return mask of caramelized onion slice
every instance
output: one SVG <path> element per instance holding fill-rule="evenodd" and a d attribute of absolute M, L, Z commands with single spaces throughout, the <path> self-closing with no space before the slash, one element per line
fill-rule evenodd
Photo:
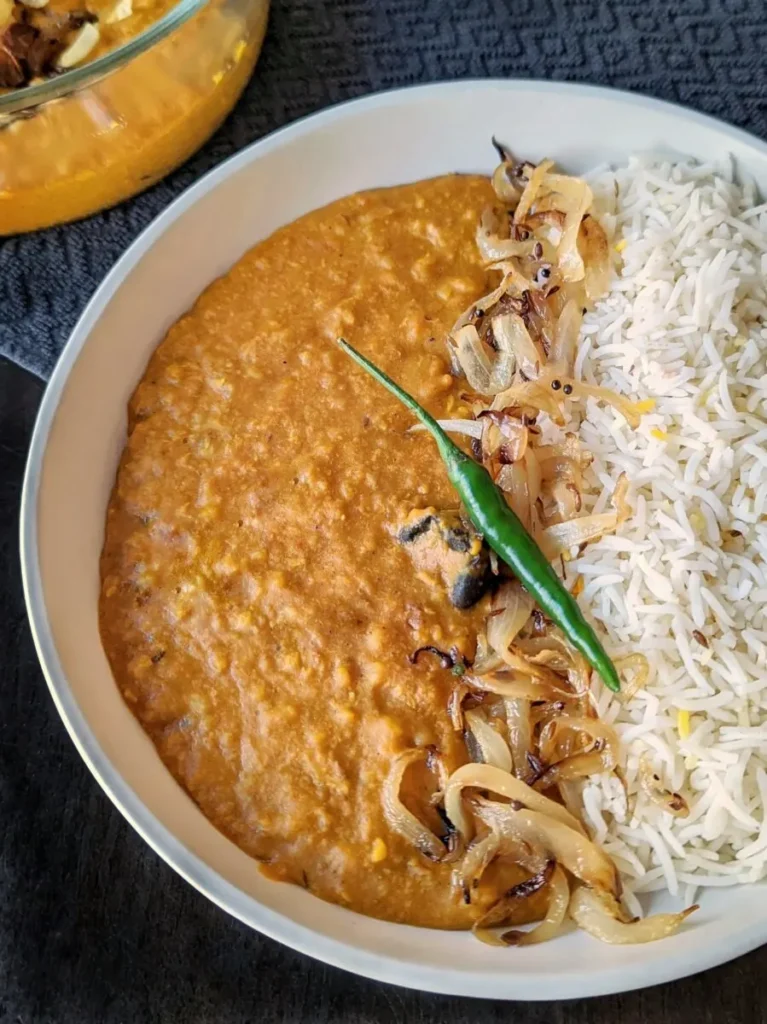
<path fill-rule="evenodd" d="M 541 190 L 547 175 L 553 164 L 552 160 L 547 159 L 542 161 L 535 167 L 530 176 L 515 211 L 514 220 L 516 224 L 520 224 L 531 210 Z"/>
<path fill-rule="evenodd" d="M 530 712 L 530 703 L 527 699 L 516 697 L 509 697 L 504 700 L 510 749 L 512 757 L 514 775 L 524 781 L 529 775 L 529 767 L 528 754 L 532 749 L 532 726 Z"/>
<path fill-rule="evenodd" d="M 492 325 L 494 337 L 500 348 L 506 348 L 514 353 L 517 368 L 528 378 L 533 378 L 537 376 L 540 370 L 542 358 L 522 319 L 518 314 L 511 312 L 497 315 L 492 318 Z"/>
<path fill-rule="evenodd" d="M 541 732 L 539 747 L 542 759 L 546 763 L 551 764 L 565 758 L 571 758 L 579 752 L 578 747 L 586 753 L 596 750 L 606 754 L 610 770 L 618 763 L 620 754 L 619 740 L 616 731 L 609 725 L 598 718 L 569 716 L 550 721 Z"/>
<path fill-rule="evenodd" d="M 529 666 L 538 666 L 547 668 L 558 674 L 565 673 L 571 692 L 571 698 L 582 696 L 589 690 L 591 670 L 587 661 L 558 631 L 547 625 L 545 634 L 541 636 L 518 637 L 514 644 L 514 654 L 523 657 Z M 548 676 L 553 685 L 562 687 L 561 681 Z"/>
<path fill-rule="evenodd" d="M 443 419 L 438 421 L 439 425 L 448 432 L 457 433 L 477 439 L 481 439 L 483 430 L 482 423 L 476 420 L 468 419 Z M 417 424 L 417 426 L 425 428 L 422 424 Z"/>
<path fill-rule="evenodd" d="M 622 679 L 626 680 L 626 673 L 634 673 L 633 677 L 629 677 L 628 682 L 625 682 L 618 697 L 624 703 L 630 700 L 645 687 L 649 677 L 650 669 L 649 661 L 645 655 L 639 652 L 621 657 L 614 657 L 613 661 L 618 669 Z"/>
<path fill-rule="evenodd" d="M 533 285 L 530 279 L 520 268 L 519 261 L 512 258 L 506 260 L 496 261 L 487 265 L 486 270 L 491 271 L 496 271 L 502 275 L 504 284 L 504 292 L 512 298 L 519 300 L 524 293 L 530 290 Z"/>
<path fill-rule="evenodd" d="M 628 480 L 625 473 L 620 475 L 612 499 L 616 511 L 590 515 L 551 525 L 544 530 L 541 539 L 540 546 L 551 562 L 572 548 L 597 540 L 606 534 L 614 532 L 617 528 L 631 513 L 626 498 Z"/>
<path fill-rule="evenodd" d="M 511 931 L 504 933 L 501 937 L 503 942 L 508 945 L 525 946 L 542 943 L 555 937 L 562 929 L 567 913 L 570 897 L 570 888 L 565 872 L 560 866 L 556 864 L 549 881 L 549 900 L 546 915 L 543 921 L 527 932 Z"/>
<path fill-rule="evenodd" d="M 534 608 L 534 600 L 517 580 L 503 582 L 493 597 L 490 616 L 487 622 L 486 633 L 488 644 L 501 657 L 508 651 L 511 645 L 526 624 Z"/>
<path fill-rule="evenodd" d="M 405 807 L 400 798 L 400 790 L 405 772 L 410 765 L 425 758 L 427 754 L 426 749 L 411 749 L 403 752 L 395 758 L 383 786 L 382 799 L 384 814 L 390 827 L 429 859 L 435 861 L 442 860 L 446 852 L 444 844 L 417 817 Z"/>
<path fill-rule="evenodd" d="M 632 401 L 616 392 L 604 387 L 586 383 L 567 376 L 557 368 L 547 365 L 545 371 L 541 373 L 536 382 L 545 392 L 554 393 L 560 396 L 564 395 L 572 401 L 582 401 L 590 397 L 610 405 L 623 415 L 632 428 L 638 428 L 643 414 L 652 411 L 656 404 L 654 399 L 646 399 L 638 401 Z M 503 403 L 510 406 L 512 402 L 508 396 L 502 395 Z M 561 404 L 561 399 L 557 399 L 557 404 Z M 564 421 L 554 420 L 559 423 Z"/>
<path fill-rule="evenodd" d="M 529 483 L 527 469 L 523 459 L 512 464 L 503 466 L 497 476 L 495 482 L 507 497 L 507 502 L 528 532 L 531 528 L 531 508 Z"/>
<path fill-rule="evenodd" d="M 668 937 L 676 933 L 686 918 L 698 908 L 695 904 L 681 912 L 673 914 L 663 913 L 627 923 L 621 919 L 622 913 L 617 899 L 604 892 L 597 892 L 583 885 L 573 892 L 569 908 L 570 915 L 579 927 L 594 937 L 611 944 L 633 944 L 649 942 Z"/>
<path fill-rule="evenodd" d="M 582 313 L 581 308 L 572 298 L 564 306 L 557 321 L 552 344 L 548 354 L 547 367 L 552 373 L 568 377 L 572 375 L 580 329 L 582 322 Z"/>
<path fill-rule="evenodd" d="M 534 214 L 529 214 L 523 223 L 524 228 L 534 232 L 537 237 L 542 237 L 556 247 L 559 243 L 565 220 L 565 214 L 561 211 L 553 209 L 542 209 Z"/>
<path fill-rule="evenodd" d="M 459 832 L 466 836 L 470 836 L 471 824 L 463 809 L 462 798 L 463 790 L 470 787 L 489 791 L 519 803 L 545 816 L 562 824 L 570 830 L 583 835 L 582 825 L 561 805 L 538 792 L 521 780 L 504 771 L 490 765 L 466 764 L 459 768 L 450 776 L 445 789 L 445 810 L 450 820 Z"/>
<path fill-rule="evenodd" d="M 448 712 L 450 716 L 454 732 L 463 732 L 465 727 L 463 707 L 463 701 L 470 691 L 466 682 L 462 680 L 454 686 L 448 701 Z"/>
<path fill-rule="evenodd" d="M 606 294 L 609 290 L 611 271 L 608 240 L 604 230 L 595 217 L 589 216 L 581 221 L 577 239 L 577 245 L 584 264 L 585 272 L 584 284 L 588 302 L 594 302 Z"/>
<path fill-rule="evenodd" d="M 509 749 L 504 739 L 492 726 L 486 719 L 482 712 L 477 710 L 469 710 L 464 713 L 464 718 L 481 754 L 483 763 L 496 767 L 506 772 L 510 773 L 512 769 L 512 761 Z"/>
<path fill-rule="evenodd" d="M 583 786 L 580 781 L 563 781 L 558 784 L 557 789 L 564 804 L 572 814 L 582 821 L 584 812 L 582 794 Z"/>
<path fill-rule="evenodd" d="M 493 360 L 482 342 L 475 326 L 468 324 L 453 332 L 456 358 L 470 386 L 479 393 L 487 395 L 495 395 L 509 388 L 513 378 L 515 366 L 515 358 L 514 351 L 508 343 L 497 338 L 498 350 Z"/>
<path fill-rule="evenodd" d="M 571 660 L 564 651 L 549 644 L 549 636 L 542 637 L 520 638 L 515 645 L 517 650 L 526 657 L 530 664 L 549 668 L 558 673 L 566 673 L 571 664 Z M 536 644 L 535 649 L 530 645 Z"/>
<path fill-rule="evenodd" d="M 504 936 L 499 938 L 493 934 L 487 936 L 487 930 L 502 924 L 511 918 L 516 908 L 548 885 L 556 866 L 554 860 L 548 860 L 536 874 L 512 887 L 479 918 L 472 929 L 476 937 L 491 944 L 509 945 Z"/>
<path fill-rule="evenodd" d="M 565 220 L 557 252 L 557 258 L 559 271 L 564 281 L 581 281 L 585 274 L 584 261 L 579 251 L 577 243 L 582 220 L 592 204 L 593 195 L 588 185 L 581 179 L 566 175 L 548 174 L 544 186 L 556 195 L 556 208 L 565 211 Z"/>
<path fill-rule="evenodd" d="M 586 516 L 559 523 L 546 527 L 543 532 L 540 546 L 550 561 L 556 560 L 560 555 L 568 552 L 573 548 L 599 539 L 606 534 L 614 532 L 618 525 L 617 516 L 614 512 Z"/>
<path fill-rule="evenodd" d="M 489 293 L 477 300 L 464 310 L 464 311 L 454 324 L 450 333 L 452 337 L 462 327 L 472 323 L 482 314 L 486 312 L 496 305 L 501 298 L 506 292 L 509 286 L 509 280 L 505 277 L 500 284 Z"/>
<path fill-rule="evenodd" d="M 495 694 L 509 700 L 521 699 L 530 702 L 552 702 L 564 700 L 574 700 L 577 696 L 569 690 L 554 685 L 548 681 L 543 681 L 527 675 L 502 670 L 488 673 L 481 676 L 473 675 L 467 678 L 467 682 L 476 689 Z"/>
<path fill-rule="evenodd" d="M 531 512 L 531 519 L 530 532 L 533 537 L 537 537 L 539 529 L 538 505 L 542 486 L 541 467 L 534 447 L 528 446 L 524 457 L 527 474 L 527 481 Z"/>
<path fill-rule="evenodd" d="M 541 469 L 543 483 L 575 483 L 579 489 L 582 485 L 582 472 L 583 464 L 580 456 L 563 455 L 551 456 L 542 461 Z"/>
<path fill-rule="evenodd" d="M 561 865 L 586 884 L 603 891 L 618 894 L 620 884 L 615 866 L 605 852 L 584 834 L 580 825 L 566 809 L 553 801 L 547 801 L 557 809 L 556 816 L 529 805 L 515 810 L 516 805 L 476 798 L 473 802 L 475 815 L 487 825 L 497 831 L 504 841 L 508 840 L 513 843 L 526 842 L 543 848 Z M 578 828 L 573 828 L 571 822 L 575 822 Z"/>
<path fill-rule="evenodd" d="M 505 461 L 509 463 L 515 462 L 523 458 L 527 450 L 529 439 L 529 432 L 527 426 L 518 418 L 505 410 L 486 409 L 479 412 L 477 419 L 484 428 L 488 428 L 491 424 L 496 429 L 492 431 L 485 429 L 482 438 L 483 442 L 483 459 L 492 458 L 498 450 L 502 448 Z M 490 434 L 494 435 L 494 441 L 490 443 Z"/>
<path fill-rule="evenodd" d="M 492 360 L 481 340 L 475 325 L 467 324 L 453 332 L 456 358 L 470 386 L 475 390 L 483 394 L 488 393 L 494 369 Z"/>
<path fill-rule="evenodd" d="M 550 384 L 535 380 L 513 385 L 504 391 L 497 394 L 493 402 L 492 408 L 497 409 L 510 408 L 539 410 L 550 416 L 554 423 L 564 425 L 564 417 L 561 400 L 557 398 L 557 394 L 562 392 L 555 392 L 551 389 Z"/>
<path fill-rule="evenodd" d="M 580 470 L 585 470 L 593 461 L 593 455 L 583 449 L 577 434 L 567 431 L 563 441 L 547 445 L 541 445 L 536 448 L 536 454 L 540 462 L 542 475 L 547 478 L 555 471 L 557 460 L 566 459 L 574 461 Z M 554 469 L 549 465 L 554 462 Z"/>
<path fill-rule="evenodd" d="M 503 667 L 503 661 L 490 645 L 487 639 L 486 631 L 479 631 L 477 638 L 477 648 L 473 666 L 473 671 L 478 674 L 495 671 Z"/>
<path fill-rule="evenodd" d="M 543 789 L 547 789 L 554 785 L 560 785 L 580 779 L 610 771 L 616 767 L 616 763 L 609 750 L 593 750 L 572 755 L 549 767 L 535 784 Z"/>
<path fill-rule="evenodd" d="M 488 928 L 480 927 L 476 922 L 472 927 L 472 933 L 473 937 L 487 945 L 497 947 L 507 947 L 508 943 L 506 943 L 500 935 Z"/>
<path fill-rule="evenodd" d="M 640 424 L 642 415 L 653 410 L 655 406 L 655 399 L 632 401 L 614 391 L 604 387 L 592 385 L 581 382 L 573 382 L 573 398 L 585 398 L 590 397 L 609 404 L 624 416 L 631 428 L 636 429 Z"/>
<path fill-rule="evenodd" d="M 582 509 L 582 483 L 580 479 L 575 480 L 567 478 L 574 474 L 564 471 L 562 477 L 545 483 L 543 490 L 543 516 L 547 525 L 556 525 L 578 517 Z"/>
<path fill-rule="evenodd" d="M 507 160 L 497 166 L 492 176 L 492 186 L 498 199 L 511 206 L 516 206 L 522 194 L 524 182 L 514 175 L 514 163 Z"/>
<path fill-rule="evenodd" d="M 655 773 L 647 756 L 643 755 L 640 759 L 638 770 L 638 779 L 641 789 L 652 802 L 674 817 L 685 818 L 690 814 L 689 807 L 685 799 L 681 794 L 671 791 L 664 786 L 659 775 Z"/>
<path fill-rule="evenodd" d="M 452 878 L 453 885 L 461 892 L 465 904 L 471 903 L 472 894 L 478 886 L 485 871 L 500 850 L 501 840 L 497 833 L 491 830 L 486 835 L 469 846 L 458 866 L 454 868 Z"/>
<path fill-rule="evenodd" d="M 540 636 L 519 637 L 515 643 L 515 650 L 532 665 L 546 666 L 556 672 L 567 672 L 578 654 L 558 632 L 547 626 L 544 634 Z"/>
<path fill-rule="evenodd" d="M 497 218 L 494 211 L 490 209 L 483 212 L 476 234 L 476 243 L 482 260 L 487 263 L 500 261 L 515 257 L 521 257 L 528 256 L 532 251 L 535 244 L 534 240 L 529 238 L 523 241 L 507 238 L 502 238 L 497 232 Z"/>
<path fill-rule="evenodd" d="M 466 418 L 460 419 L 440 419 L 436 422 L 447 432 L 460 434 L 474 438 L 481 439 L 483 431 L 483 424 L 478 420 Z M 417 423 L 408 428 L 407 434 L 427 432 L 427 428 L 422 423 Z"/>
<path fill-rule="evenodd" d="M 544 663 L 546 659 L 541 660 L 540 655 L 531 658 L 524 655 L 515 644 L 505 653 L 504 662 L 510 668 L 522 674 L 527 675 L 540 682 L 549 685 L 554 688 L 553 692 L 558 692 L 562 685 L 562 679 Z"/>

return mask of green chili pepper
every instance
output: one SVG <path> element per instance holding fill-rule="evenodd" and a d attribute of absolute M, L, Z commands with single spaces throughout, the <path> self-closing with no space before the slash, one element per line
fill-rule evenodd
<path fill-rule="evenodd" d="M 608 688 L 616 692 L 620 691 L 620 681 L 615 667 L 569 591 L 564 587 L 541 550 L 511 508 L 485 468 L 467 455 L 452 441 L 432 416 L 390 378 L 343 339 L 339 338 L 338 345 L 373 377 L 401 401 L 423 424 L 434 438 L 451 482 L 461 498 L 471 520 L 490 546 L 507 564 L 545 613 L 561 628 L 575 648 L 579 650 L 603 679 Z"/>

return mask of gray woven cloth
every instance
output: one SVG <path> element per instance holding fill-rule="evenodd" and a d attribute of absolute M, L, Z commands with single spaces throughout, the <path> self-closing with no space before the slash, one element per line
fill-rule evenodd
<path fill-rule="evenodd" d="M 0 242 L 0 352 L 46 379 L 81 309 L 105 273 L 138 233 L 179 193 L 221 160 L 286 123 L 331 104 L 378 90 L 426 82 L 474 77 L 534 77 L 611 85 L 683 103 L 767 137 L 767 81 L 762 73 L 767 40 L 767 6 L 760 0 L 570 0 L 273 0 L 270 25 L 260 64 L 238 107 L 211 141 L 180 170 L 142 196 L 84 222 Z"/>

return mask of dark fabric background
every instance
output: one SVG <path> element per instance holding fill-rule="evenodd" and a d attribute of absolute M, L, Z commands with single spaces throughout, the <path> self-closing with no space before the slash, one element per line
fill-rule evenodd
<path fill-rule="evenodd" d="M 606 84 L 685 103 L 767 137 L 767 86 L 763 73 L 767 39 L 767 8 L 761 0 L 506 0 L 273 0 L 271 21 L 261 61 L 239 106 L 213 140 L 178 172 L 142 196 L 114 210 L 75 225 L 0 242 L 0 351 L 46 378 L 76 318 L 99 281 L 128 244 L 170 200 L 208 169 L 249 143 L 296 118 L 343 100 L 378 90 L 422 82 L 473 77 L 534 77 Z"/>

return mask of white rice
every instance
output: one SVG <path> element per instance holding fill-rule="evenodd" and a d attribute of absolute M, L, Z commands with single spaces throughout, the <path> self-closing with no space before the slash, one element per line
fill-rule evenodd
<path fill-rule="evenodd" d="M 634 515 L 616 537 L 605 537 L 568 565 L 568 576 L 583 575 L 582 604 L 608 632 L 607 646 L 615 657 L 641 650 L 650 661 L 648 686 L 625 705 L 595 684 L 600 712 L 617 727 L 626 749 L 630 815 L 621 785 L 613 776 L 591 780 L 584 791 L 585 813 L 599 839 L 616 859 L 631 894 L 667 889 L 689 904 L 698 887 L 751 882 L 767 876 L 767 512 L 767 325 L 767 204 L 759 204 L 753 186 L 736 184 L 732 167 L 633 159 L 625 169 L 597 173 L 592 181 L 617 264 L 610 294 L 585 319 L 576 373 L 635 399 L 655 398 L 656 406 L 635 431 L 610 407 L 590 402 L 580 428 L 582 441 L 595 456 L 591 480 L 593 508 L 604 509 L 620 472 L 629 474 Z M 648 758 L 666 786 L 686 796 L 690 817 L 676 819 L 648 800 L 638 786 L 637 773 L 641 757 Z M 725 530 L 743 532 L 745 553 L 728 555 L 721 547 Z M 690 711 L 690 736 L 681 738 L 679 711 Z M 694 638 L 693 629 L 705 635 L 707 648 Z"/>

